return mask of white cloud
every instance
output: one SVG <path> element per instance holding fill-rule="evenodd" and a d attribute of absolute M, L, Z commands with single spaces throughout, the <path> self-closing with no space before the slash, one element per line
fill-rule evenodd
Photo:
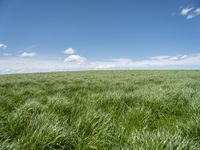
<path fill-rule="evenodd" d="M 193 7 L 189 7 L 185 8 L 182 8 L 180 13 L 182 13 L 180 14 L 184 16 L 188 15 L 188 13 L 194 9 Z"/>
<path fill-rule="evenodd" d="M 6 49 L 7 47 L 8 46 L 4 44 L 0 44 L 0 49 Z"/>
<path fill-rule="evenodd" d="M 19 73 L 23 73 L 40 72 L 50 72 L 55 71 L 64 70 L 62 66 L 63 63 L 58 61 L 50 60 L 52 61 L 46 60 L 40 60 L 29 58 L 31 59 L 16 58 L 11 57 L 13 58 L 7 57 L 9 58 L 4 58 L 0 59 L 0 74 L 4 74 Z"/>
<path fill-rule="evenodd" d="M 164 69 L 162 68 L 169 69 L 175 68 L 178 69 L 189 69 L 187 68 L 193 69 L 194 67 L 198 67 L 199 70 L 200 68 L 200 54 L 192 54 L 190 55 L 185 55 L 167 56 L 158 56 L 152 57 L 142 60 L 135 61 L 130 59 L 116 59 L 105 61 L 96 62 L 92 62 L 91 65 L 94 67 L 92 68 L 103 69 Z"/>
<path fill-rule="evenodd" d="M 24 52 L 19 55 L 22 57 L 32 57 L 36 56 L 36 53 L 34 52 Z"/>
<path fill-rule="evenodd" d="M 64 59 L 66 60 L 64 60 L 65 64 L 71 65 L 75 66 L 73 65 L 85 65 L 87 63 L 87 59 L 86 58 L 81 56 L 77 54 L 76 53 L 75 49 L 71 48 L 69 48 L 65 50 L 64 53 L 69 55 L 68 56 L 68 57 Z"/>
<path fill-rule="evenodd" d="M 200 14 L 200 8 L 197 8 L 195 11 L 195 13 Z"/>
<path fill-rule="evenodd" d="M 197 8 L 193 11 L 186 17 L 188 20 L 198 16 L 200 15 L 200 8 Z"/>
<path fill-rule="evenodd" d="M 66 63 L 72 64 L 76 64 L 81 65 L 86 64 L 87 60 L 85 57 L 82 57 L 78 55 L 71 55 L 67 57 L 64 61 Z"/>
<path fill-rule="evenodd" d="M 175 61 L 179 61 L 188 57 L 187 55 L 178 55 L 176 56 L 159 56 L 151 57 L 152 60 L 170 60 L 173 61 L 171 60 Z"/>
<path fill-rule="evenodd" d="M 69 48 L 65 50 L 64 53 L 68 55 L 72 55 L 76 53 L 76 50 L 72 48 Z"/>
<path fill-rule="evenodd" d="M 25 59 L 22 58 L 4 57 L 0 60 L 0 74 L 12 73 L 43 72 L 63 71 L 76 70 L 83 70 L 114 69 L 169 69 L 200 69 L 200 53 L 198 54 L 193 54 L 169 56 L 157 56 L 151 57 L 141 60 L 137 60 L 137 61 L 130 59 L 126 58 L 114 59 L 99 61 L 90 61 L 85 58 L 78 55 L 71 55 L 65 59 L 64 63 L 63 60 L 39 60 L 35 58 Z"/>
<path fill-rule="evenodd" d="M 196 17 L 200 15 L 200 8 L 188 7 L 186 8 L 182 8 L 180 14 L 186 18 L 187 20 L 194 19 L 192 18 Z"/>
<path fill-rule="evenodd" d="M 194 18 L 194 16 L 193 15 L 189 15 L 185 18 L 188 20 Z"/>

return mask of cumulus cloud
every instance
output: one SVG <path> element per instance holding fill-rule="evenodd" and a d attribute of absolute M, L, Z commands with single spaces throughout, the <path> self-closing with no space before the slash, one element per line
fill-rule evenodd
<path fill-rule="evenodd" d="M 190 13 L 187 17 L 187 19 L 191 19 L 200 15 L 200 8 L 198 8 L 196 9 Z"/>
<path fill-rule="evenodd" d="M 32 57 L 36 56 L 36 53 L 34 52 L 24 52 L 19 55 L 22 57 Z"/>
<path fill-rule="evenodd" d="M 200 15 L 200 8 L 188 7 L 186 8 L 182 8 L 180 14 L 185 17 L 186 17 L 187 20 L 194 19 L 192 18 L 196 17 Z"/>
<path fill-rule="evenodd" d="M 72 55 L 76 53 L 76 50 L 72 48 L 69 48 L 65 50 L 64 53 L 68 55 Z"/>
<path fill-rule="evenodd" d="M 81 56 L 77 54 L 76 53 L 75 49 L 71 48 L 69 48 L 67 49 L 63 52 L 69 56 L 66 58 L 65 58 L 64 62 L 69 65 L 69 64 L 74 66 L 75 65 L 85 65 L 87 63 L 87 59 L 86 58 Z"/>
<path fill-rule="evenodd" d="M 82 57 L 78 55 L 71 55 L 67 57 L 64 61 L 65 63 L 76 64 L 81 65 L 86 64 L 87 60 L 85 57 Z"/>
<path fill-rule="evenodd" d="M 186 8 L 182 8 L 180 14 L 181 12 L 181 15 L 185 16 L 191 11 L 195 8 L 191 7 L 188 7 Z"/>
<path fill-rule="evenodd" d="M 7 47 L 8 46 L 4 44 L 0 44 L 0 49 L 6 49 Z"/>

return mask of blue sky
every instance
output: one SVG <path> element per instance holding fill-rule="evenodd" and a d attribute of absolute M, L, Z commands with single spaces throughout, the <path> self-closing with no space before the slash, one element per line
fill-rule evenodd
<path fill-rule="evenodd" d="M 15 0 L 0 0 L 0 73 L 7 73 L 24 72 L 51 71 L 77 69 L 89 69 L 98 68 L 102 69 L 113 68 L 126 69 L 129 65 L 128 69 L 134 68 L 139 69 L 152 69 L 173 68 L 200 69 L 200 50 L 199 46 L 200 32 L 199 26 L 200 24 L 200 0 L 111 0 Z M 72 50 L 68 48 L 71 48 L 75 51 L 69 55 L 65 50 Z M 37 69 L 37 63 L 41 63 L 41 68 Z M 161 63 L 166 62 L 162 65 L 155 65 L 155 63 Z M 46 67 L 52 64 L 52 68 Z"/>

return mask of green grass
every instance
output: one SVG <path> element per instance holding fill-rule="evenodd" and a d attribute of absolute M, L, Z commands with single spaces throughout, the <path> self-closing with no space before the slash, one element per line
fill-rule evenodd
<path fill-rule="evenodd" d="M 71 150 L 75 149 L 82 150 L 95 149 L 99 150 L 110 149 L 119 149 L 160 150 L 164 149 L 171 150 L 179 150 L 200 149 L 200 71 L 87 71 L 83 72 L 53 73 L 18 74 L 16 75 L 0 75 L 0 149 L 29 150 L 38 150 L 61 149 Z"/>

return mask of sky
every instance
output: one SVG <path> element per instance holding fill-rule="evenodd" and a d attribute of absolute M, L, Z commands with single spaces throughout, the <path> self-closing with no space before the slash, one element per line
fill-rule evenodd
<path fill-rule="evenodd" d="M 72 70 L 135 69 L 200 69 L 200 27 L 200 0 L 105 0 L 0 0 L 0 74 L 32 72 L 65 71 Z"/>

